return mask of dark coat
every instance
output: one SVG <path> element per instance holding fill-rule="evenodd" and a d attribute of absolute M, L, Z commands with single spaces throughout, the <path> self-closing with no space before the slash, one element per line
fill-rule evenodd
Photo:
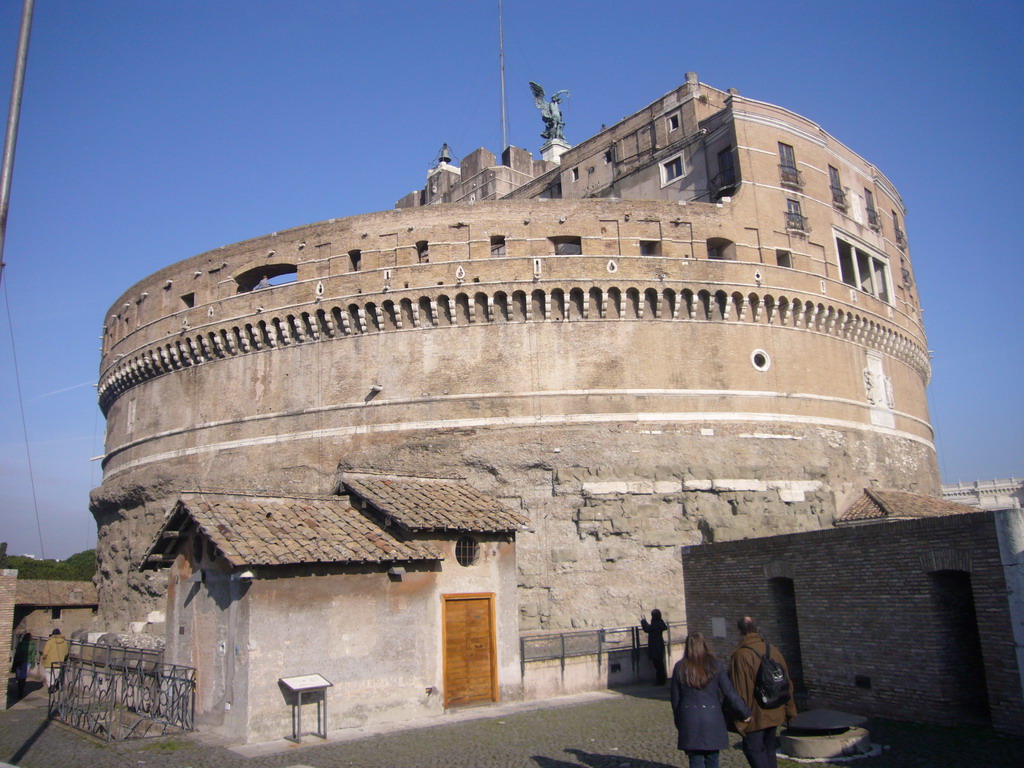
<path fill-rule="evenodd" d="M 784 658 L 775 645 L 771 645 L 771 658 L 781 663 L 790 682 L 790 700 L 785 705 L 769 710 L 763 710 L 757 704 L 754 698 L 754 689 L 761 656 L 765 651 L 765 641 L 758 633 L 750 633 L 743 636 L 732 655 L 730 673 L 731 681 L 739 695 L 752 709 L 752 719 L 750 723 L 737 723 L 736 727 L 740 734 L 780 726 L 796 717 L 797 712 L 793 696 L 794 692 L 792 679 Z"/>
<path fill-rule="evenodd" d="M 703 689 L 697 689 L 686 686 L 682 660 L 677 663 L 673 672 L 671 686 L 671 700 L 674 720 L 678 733 L 677 748 L 682 750 L 715 751 L 725 749 L 730 745 L 722 705 L 723 699 L 730 715 L 744 719 L 750 715 L 750 710 L 736 692 L 722 666 L 715 661 L 715 675 Z"/>
<path fill-rule="evenodd" d="M 665 642 L 663 633 L 669 628 L 661 617 L 656 617 L 650 623 L 641 618 L 641 628 L 648 635 L 647 646 L 647 655 L 651 658 L 663 659 L 665 651 Z"/>

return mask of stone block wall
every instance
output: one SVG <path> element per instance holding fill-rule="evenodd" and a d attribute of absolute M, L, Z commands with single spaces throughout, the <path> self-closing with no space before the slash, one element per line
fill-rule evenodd
<path fill-rule="evenodd" d="M 737 641 L 735 620 L 742 615 L 754 615 L 768 639 L 782 649 L 804 690 L 806 705 L 925 722 L 947 723 L 986 719 L 986 707 L 995 728 L 1024 732 L 1024 705 L 1010 617 L 1008 596 L 992 512 L 940 518 L 875 524 L 690 547 L 682 553 L 688 626 L 712 636 L 717 654 L 726 659 Z M 942 586 L 951 578 L 965 582 L 968 575 L 981 660 L 959 652 L 957 637 L 965 612 L 954 610 L 956 596 Z M 787 612 L 782 594 L 789 584 L 792 589 L 796 615 Z M 970 701 L 972 693 L 987 688 L 987 702 Z"/>
<path fill-rule="evenodd" d="M 10 669 L 13 640 L 14 618 L 17 588 L 17 570 L 3 568 L 0 572 L 0 629 L 0 669 L 4 670 L 5 678 L 7 673 Z"/>

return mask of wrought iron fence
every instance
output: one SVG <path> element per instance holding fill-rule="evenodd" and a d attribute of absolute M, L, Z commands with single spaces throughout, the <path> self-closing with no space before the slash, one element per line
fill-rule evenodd
<path fill-rule="evenodd" d="M 50 692 L 49 709 L 51 717 L 109 742 L 194 730 L 196 672 L 194 668 L 164 663 L 160 651 L 99 645 L 71 640 L 68 658 L 59 669 L 54 669 L 56 681 Z"/>
<path fill-rule="evenodd" d="M 632 626 L 556 633 L 520 635 L 521 675 L 525 677 L 526 663 L 533 661 L 559 660 L 563 669 L 567 658 L 596 654 L 599 668 L 610 653 L 630 652 L 634 667 L 637 668 L 641 649 L 647 648 L 647 636 L 639 626 Z M 673 643 L 682 643 L 685 639 L 682 623 L 669 623 L 665 638 L 666 648 L 670 650 Z M 676 639 L 672 638 L 675 629 Z"/>

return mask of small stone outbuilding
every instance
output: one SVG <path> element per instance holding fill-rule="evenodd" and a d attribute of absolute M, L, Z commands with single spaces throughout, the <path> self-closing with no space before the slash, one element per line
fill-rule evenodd
<path fill-rule="evenodd" d="M 327 693 L 329 730 L 442 713 L 449 707 L 521 697 L 516 596 L 515 532 L 525 526 L 525 518 L 458 479 L 345 473 L 337 496 L 314 498 L 274 498 L 224 494 L 182 494 L 147 553 L 143 568 L 170 566 L 166 622 L 166 661 L 197 668 L 197 727 L 248 743 L 280 738 L 291 732 L 290 698 L 279 679 L 319 673 L 334 685 Z"/>
<path fill-rule="evenodd" d="M 69 635 L 79 630 L 91 630 L 98 607 L 97 587 L 90 581 L 37 580 L 18 579 L 16 587 L 16 601 L 14 609 L 14 631 L 17 636 L 29 632 L 35 637 L 45 638 L 56 628 L 61 630 L 62 634 Z"/>

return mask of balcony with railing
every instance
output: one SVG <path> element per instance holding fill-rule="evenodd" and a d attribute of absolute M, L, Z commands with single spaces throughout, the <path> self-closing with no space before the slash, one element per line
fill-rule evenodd
<path fill-rule="evenodd" d="M 780 183 L 784 186 L 802 189 L 804 184 L 801 172 L 795 166 L 786 164 L 779 164 L 780 178 Z"/>
<path fill-rule="evenodd" d="M 868 208 L 866 212 L 868 224 L 870 228 L 876 231 L 881 231 L 881 219 L 876 209 Z"/>
<path fill-rule="evenodd" d="M 710 186 L 713 199 L 717 200 L 722 197 L 732 195 L 740 183 L 734 171 L 720 173 L 713 177 Z"/>
<path fill-rule="evenodd" d="M 785 212 L 785 225 L 788 230 L 796 231 L 805 233 L 810 231 L 810 227 L 805 216 L 800 213 L 790 211 Z"/>
<path fill-rule="evenodd" d="M 897 224 L 895 227 L 895 238 L 897 246 L 901 249 L 906 249 L 907 245 L 907 241 L 905 232 Z"/>
<path fill-rule="evenodd" d="M 847 195 L 843 189 L 833 186 L 831 189 L 833 206 L 839 210 L 845 213 L 848 209 Z"/>

